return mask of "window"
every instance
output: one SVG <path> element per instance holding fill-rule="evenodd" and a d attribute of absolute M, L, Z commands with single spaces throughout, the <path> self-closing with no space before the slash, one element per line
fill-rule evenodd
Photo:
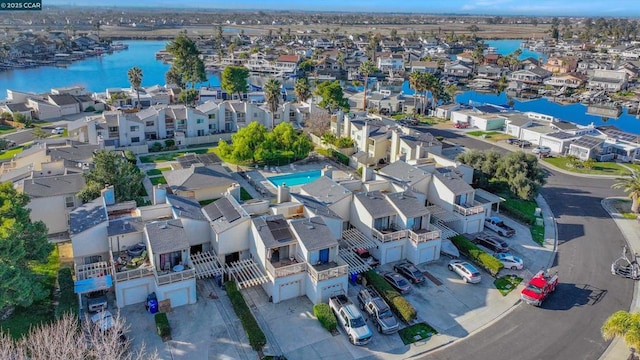
<path fill-rule="evenodd" d="M 149 127 L 155 126 L 154 125 L 154 121 L 146 121 L 145 125 Z"/>
<path fill-rule="evenodd" d="M 118 128 L 119 129 L 116 125 L 115 127 L 109 127 L 108 130 L 110 132 L 118 132 Z"/>
<path fill-rule="evenodd" d="M 204 119 L 197 119 L 197 124 L 203 124 L 204 123 Z"/>
<path fill-rule="evenodd" d="M 183 125 L 185 124 L 185 120 L 184 119 L 182 120 L 177 120 L 177 125 Z"/>
<path fill-rule="evenodd" d="M 131 132 L 135 132 L 139 131 L 139 126 L 131 126 L 130 129 Z"/>
<path fill-rule="evenodd" d="M 73 208 L 75 205 L 74 196 L 66 196 L 65 199 L 65 204 L 66 208 Z"/>
<path fill-rule="evenodd" d="M 280 114 L 274 114 L 274 119 L 280 119 Z"/>
<path fill-rule="evenodd" d="M 91 264 L 102 261 L 102 256 L 98 255 L 94 255 L 96 256 L 89 256 L 84 258 L 85 265 L 87 264 Z"/>
<path fill-rule="evenodd" d="M 140 137 L 132 137 L 131 140 L 132 143 L 136 143 L 140 142 Z"/>
<path fill-rule="evenodd" d="M 211 130 L 215 130 L 216 128 L 216 124 L 209 124 L 209 129 Z"/>
<path fill-rule="evenodd" d="M 197 130 L 197 136 L 204 136 L 205 134 L 205 130 L 201 129 L 199 130 Z"/>
<path fill-rule="evenodd" d="M 208 117 L 210 119 L 214 119 L 216 118 L 216 114 L 214 112 L 213 114 L 209 114 Z"/>

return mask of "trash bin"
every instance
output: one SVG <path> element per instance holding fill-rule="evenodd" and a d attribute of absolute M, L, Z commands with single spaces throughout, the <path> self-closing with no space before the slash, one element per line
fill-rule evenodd
<path fill-rule="evenodd" d="M 358 274 L 356 273 L 352 273 L 350 277 L 350 279 L 351 283 L 355 285 L 357 282 L 357 278 Z"/>
<path fill-rule="evenodd" d="M 150 299 L 148 302 L 149 313 L 154 314 L 158 312 L 158 303 L 157 299 Z"/>

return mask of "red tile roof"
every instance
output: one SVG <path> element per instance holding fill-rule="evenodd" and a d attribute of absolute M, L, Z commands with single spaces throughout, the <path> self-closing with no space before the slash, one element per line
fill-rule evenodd
<path fill-rule="evenodd" d="M 300 60 L 299 59 L 298 55 L 280 55 L 277 59 L 276 61 L 279 62 L 291 62 L 296 63 Z"/>

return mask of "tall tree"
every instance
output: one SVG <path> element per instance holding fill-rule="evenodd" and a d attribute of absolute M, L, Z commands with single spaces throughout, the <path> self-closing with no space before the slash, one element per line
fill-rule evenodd
<path fill-rule="evenodd" d="M 281 82 L 273 78 L 267 80 L 264 86 L 265 99 L 268 106 L 268 108 L 271 113 L 271 129 L 273 129 L 275 125 L 275 119 L 276 113 L 278 109 L 279 104 L 281 95 Z"/>
<path fill-rule="evenodd" d="M 124 157 L 115 152 L 103 150 L 95 153 L 93 157 L 94 163 L 94 168 L 84 175 L 86 182 L 85 187 L 77 194 L 85 203 L 99 197 L 102 189 L 109 185 L 114 185 L 115 198 L 117 202 L 133 200 L 138 200 L 142 189 L 142 181 L 144 176 L 138 167 L 130 162 Z"/>
<path fill-rule="evenodd" d="M 413 94 L 414 102 L 413 113 L 416 114 L 418 107 L 417 99 L 418 95 L 419 82 L 421 81 L 422 76 L 422 72 L 419 72 L 415 71 L 410 74 L 409 79 L 409 84 L 410 88 L 414 90 L 414 96 Z"/>
<path fill-rule="evenodd" d="M 131 86 L 135 89 L 137 96 L 137 106 L 139 110 L 141 107 L 139 90 L 142 82 L 143 75 L 142 70 L 138 67 L 133 66 L 135 67 L 130 68 L 127 73 L 129 82 L 130 82 Z"/>
<path fill-rule="evenodd" d="M 364 83 L 363 100 L 363 110 L 365 110 L 366 112 L 367 106 L 366 98 L 368 83 L 368 77 L 377 70 L 374 65 L 372 61 L 368 60 L 363 62 L 362 62 L 359 67 L 359 71 L 360 75 L 365 79 L 363 79 Z"/>
<path fill-rule="evenodd" d="M 29 199 L 28 195 L 16 191 L 10 182 L 0 183 L 0 309 L 10 306 L 19 306 L 28 307 L 35 301 L 43 299 L 49 295 L 40 280 L 33 271 L 31 265 L 46 262 L 48 256 L 52 250 L 52 245 L 48 242 L 46 225 L 40 221 L 32 222 L 29 217 L 30 210 L 27 206 Z"/>
<path fill-rule="evenodd" d="M 300 78 L 295 82 L 294 87 L 294 92 L 296 96 L 298 102 L 302 102 L 306 100 L 311 96 L 311 92 L 310 85 L 307 78 Z"/>
<path fill-rule="evenodd" d="M 350 107 L 349 104 L 348 99 L 345 98 L 343 90 L 338 80 L 323 82 L 318 85 L 314 91 L 314 94 L 323 98 L 318 105 L 321 107 L 326 109 L 331 112 L 341 109 L 345 111 L 348 111 Z"/>
<path fill-rule="evenodd" d="M 640 313 L 636 312 L 632 313 L 625 311 L 617 311 L 607 318 L 601 328 L 601 332 L 604 339 L 608 341 L 616 337 L 622 338 L 628 346 L 636 349 L 640 349 Z"/>
<path fill-rule="evenodd" d="M 617 189 L 623 189 L 624 192 L 628 193 L 628 197 L 632 199 L 631 211 L 636 214 L 639 212 L 640 204 L 640 173 L 632 170 L 631 176 L 626 178 L 618 178 L 616 183 L 612 185 L 612 188 Z"/>
<path fill-rule="evenodd" d="M 230 94 L 236 93 L 240 99 L 241 94 L 248 91 L 248 84 L 247 80 L 249 76 L 249 70 L 242 66 L 227 66 L 223 71 L 221 77 L 221 82 L 222 88 Z"/>
<path fill-rule="evenodd" d="M 174 60 L 169 72 L 171 72 L 173 77 L 178 77 L 183 85 L 190 84 L 193 89 L 196 83 L 207 81 L 206 73 L 203 60 L 200 57 L 200 52 L 197 48 L 196 44 L 187 36 L 185 32 L 182 32 L 172 41 L 168 44 L 166 48 L 173 56 Z M 167 73 L 166 77 L 170 77 Z"/>

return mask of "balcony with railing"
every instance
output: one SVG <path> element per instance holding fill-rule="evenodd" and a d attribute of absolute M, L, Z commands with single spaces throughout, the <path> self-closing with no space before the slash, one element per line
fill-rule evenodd
<path fill-rule="evenodd" d="M 325 263 L 316 265 L 311 265 L 307 266 L 307 270 L 311 277 L 314 282 L 316 283 L 320 281 L 323 281 L 342 276 L 348 275 L 348 266 L 346 263 L 342 264 L 337 263 L 332 261 L 332 262 Z M 340 261 L 341 259 L 337 260 Z"/>
<path fill-rule="evenodd" d="M 164 274 L 160 274 L 156 273 L 156 281 L 157 285 L 166 285 L 191 279 L 195 279 L 195 268 L 191 267 L 178 271 L 173 271 L 165 272 Z"/>
<path fill-rule="evenodd" d="M 276 262 L 266 261 L 266 270 L 272 277 L 277 278 L 284 277 L 300 273 L 306 271 L 307 267 L 307 263 L 302 259 L 296 256 L 296 257 Z"/>
<path fill-rule="evenodd" d="M 441 230 L 437 229 L 433 225 L 429 224 L 429 227 L 426 229 L 412 230 L 408 230 L 409 238 L 412 241 L 417 244 L 429 241 L 437 240 L 441 238 Z"/>
<path fill-rule="evenodd" d="M 400 240 L 406 238 L 407 234 L 406 235 L 406 230 L 401 229 L 397 224 L 392 224 L 386 229 L 379 230 L 372 227 L 371 232 L 373 238 L 383 243 Z"/>
<path fill-rule="evenodd" d="M 153 267 L 142 267 L 123 271 L 115 272 L 114 277 L 116 283 L 121 282 L 137 279 L 149 276 L 154 276 L 155 273 Z"/>
<path fill-rule="evenodd" d="M 457 204 L 453 204 L 453 211 L 464 216 L 470 216 L 484 213 L 485 210 L 483 206 L 475 206 L 465 207 Z"/>

